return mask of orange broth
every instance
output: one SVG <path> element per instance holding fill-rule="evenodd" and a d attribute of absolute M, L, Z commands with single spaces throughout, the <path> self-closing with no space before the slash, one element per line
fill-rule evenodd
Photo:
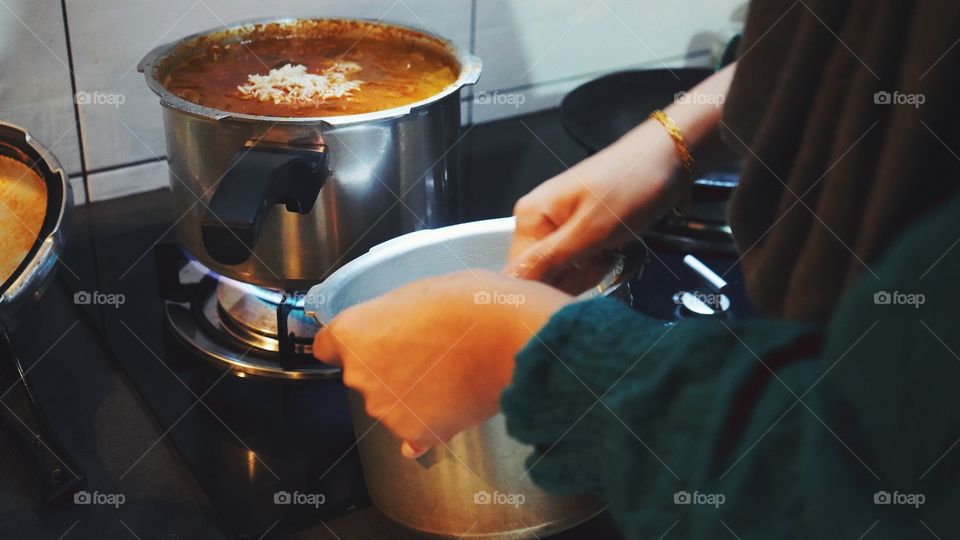
<path fill-rule="evenodd" d="M 460 66 L 448 50 L 430 37 L 397 28 L 384 28 L 368 23 L 356 23 L 355 31 L 343 28 L 347 21 L 304 21 L 309 31 L 282 31 L 283 25 L 273 25 L 273 30 L 260 28 L 241 42 L 227 43 L 211 40 L 194 45 L 193 52 L 170 69 L 162 82 L 166 88 L 183 99 L 214 109 L 245 114 L 281 117 L 318 117 L 356 114 L 383 110 L 419 101 L 437 94 L 456 81 Z M 250 74 L 265 75 L 272 69 L 287 64 L 307 66 L 307 72 L 320 75 L 339 62 L 354 62 L 361 70 L 347 74 L 347 80 L 360 80 L 362 86 L 346 95 L 300 103 L 274 103 L 243 94 L 237 87 L 246 84 Z"/>

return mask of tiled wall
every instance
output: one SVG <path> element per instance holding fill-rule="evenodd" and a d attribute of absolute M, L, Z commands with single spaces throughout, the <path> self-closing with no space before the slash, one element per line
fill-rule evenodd
<path fill-rule="evenodd" d="M 705 64 L 743 20 L 745 0 L 330 0 L 0 0 L 0 120 L 21 124 L 51 149 L 71 176 L 78 202 L 101 200 L 163 187 L 168 183 L 159 101 L 146 87 L 135 65 L 151 48 L 195 32 L 250 18 L 317 15 L 377 18 L 425 27 L 470 48 L 484 60 L 484 73 L 473 94 L 464 98 L 464 122 L 483 122 L 557 105 L 564 94 L 586 80 L 614 70 L 642 66 Z"/>

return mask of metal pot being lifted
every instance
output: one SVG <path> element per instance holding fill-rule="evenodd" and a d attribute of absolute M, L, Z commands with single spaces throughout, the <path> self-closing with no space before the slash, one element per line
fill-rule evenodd
<path fill-rule="evenodd" d="M 375 505 L 390 518 L 408 528 L 444 537 L 529 538 L 553 534 L 583 522 L 602 510 L 602 506 L 587 496 L 562 497 L 550 495 L 536 487 L 524 471 L 524 460 L 532 450 L 508 436 L 502 414 L 455 436 L 448 444 L 434 448 L 417 460 L 408 460 L 399 453 L 401 442 L 384 427 L 366 415 L 361 397 L 351 392 L 351 411 L 368 491 Z M 338 270 L 324 282 L 309 290 L 305 298 L 305 311 L 325 324 L 345 309 L 415 280 L 471 268 L 499 271 L 506 262 L 515 222 L 511 217 L 463 224 L 405 235 L 378 246 Z M 640 254 L 619 255 L 612 271 L 583 296 L 614 295 L 621 298 L 629 297 L 629 282 L 639 276 L 645 260 Z M 484 504 L 495 494 L 511 497 L 522 505 Z"/>
<path fill-rule="evenodd" d="M 461 195 L 456 145 L 460 131 L 460 89 L 478 80 L 482 62 L 443 38 L 418 29 L 372 21 L 321 19 L 283 19 L 243 23 L 221 30 L 198 34 L 155 48 L 138 65 L 150 88 L 161 97 L 178 238 L 188 251 L 209 268 L 238 281 L 283 290 L 304 290 L 376 244 L 405 233 L 457 222 Z M 315 117 L 266 116 L 220 110 L 195 103 L 170 92 L 163 81 L 201 46 L 242 47 L 259 36 L 287 32 L 293 37 L 318 25 L 354 26 L 357 39 L 397 39 L 442 52 L 460 69 L 455 81 L 431 97 L 405 105 L 361 114 Z"/>

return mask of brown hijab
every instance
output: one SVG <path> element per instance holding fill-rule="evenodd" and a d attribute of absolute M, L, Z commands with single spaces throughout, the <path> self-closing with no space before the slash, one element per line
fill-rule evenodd
<path fill-rule="evenodd" d="M 824 320 L 851 281 L 862 274 L 872 275 L 884 248 L 913 220 L 954 192 L 960 183 L 960 116 L 960 8 L 951 0 L 890 1 L 886 0 L 805 0 L 795 1 L 753 0 L 750 6 L 736 74 L 726 106 L 723 127 L 724 137 L 745 159 L 745 171 L 728 211 L 750 295 L 759 309 L 771 315 L 804 320 Z"/>

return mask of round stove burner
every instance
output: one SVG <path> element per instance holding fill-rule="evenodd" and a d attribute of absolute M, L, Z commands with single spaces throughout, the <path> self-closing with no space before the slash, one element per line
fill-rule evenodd
<path fill-rule="evenodd" d="M 199 283 L 192 302 L 166 301 L 165 306 L 166 319 L 175 336 L 199 356 L 220 366 L 236 370 L 240 376 L 249 375 L 291 379 L 311 379 L 340 377 L 340 368 L 329 367 L 315 360 L 310 353 L 313 335 L 319 330 L 320 325 L 304 314 L 302 299 L 298 302 L 296 297 L 247 285 L 229 279 L 206 277 Z M 277 337 L 284 333 L 277 330 L 282 325 L 286 325 L 287 344 Z"/>
<path fill-rule="evenodd" d="M 216 294 L 210 296 L 203 301 L 202 311 L 205 318 L 241 343 L 259 349 L 275 352 L 279 352 L 281 347 L 278 337 L 278 310 L 287 300 L 286 294 L 245 284 L 226 278 L 220 278 L 216 288 Z M 294 336 L 291 340 L 294 352 L 301 354 L 311 354 L 313 337 L 320 329 L 319 323 L 304 314 L 302 295 L 294 294 L 287 319 L 287 333 Z"/>

